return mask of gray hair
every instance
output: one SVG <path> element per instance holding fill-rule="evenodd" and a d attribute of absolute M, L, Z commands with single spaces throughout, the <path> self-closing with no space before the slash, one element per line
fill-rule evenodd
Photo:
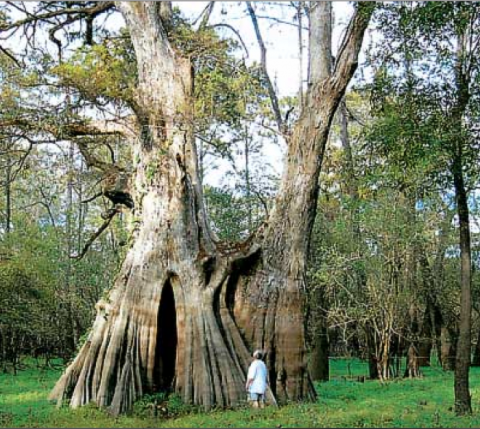
<path fill-rule="evenodd" d="M 259 349 L 258 349 L 254 351 L 253 356 L 254 358 L 258 359 L 262 359 L 263 357 L 263 351 Z"/>

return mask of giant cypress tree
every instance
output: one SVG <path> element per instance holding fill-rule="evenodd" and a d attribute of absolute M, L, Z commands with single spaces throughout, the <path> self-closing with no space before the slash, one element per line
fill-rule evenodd
<path fill-rule="evenodd" d="M 287 136 L 288 150 L 280 189 L 268 221 L 246 242 L 220 247 L 209 228 L 197 167 L 197 153 L 193 136 L 192 87 L 194 79 L 190 64 L 169 40 L 172 25 L 171 2 L 103 2 L 105 9 L 116 8 L 123 14 L 134 48 L 138 73 L 138 86 L 131 102 L 136 122 L 133 152 L 137 167 L 128 187 L 120 189 L 116 180 L 115 195 L 125 201 L 133 200 L 141 225 L 108 298 L 97 304 L 98 314 L 88 339 L 56 385 L 50 397 L 61 401 L 68 397 L 73 408 L 92 401 L 117 413 L 124 412 L 144 393 L 173 386 L 185 401 L 209 408 L 215 405 L 234 405 L 244 398 L 245 373 L 252 348 L 266 349 L 272 393 L 281 400 L 314 397 L 314 392 L 306 366 L 303 314 L 304 310 L 305 266 L 318 195 L 318 179 L 332 118 L 354 72 L 365 31 L 374 8 L 371 4 L 358 3 L 331 71 L 327 77 L 315 68 L 323 66 L 311 58 L 311 84 L 306 95 L 303 111 L 293 131 Z M 312 16 L 313 35 L 316 27 L 322 25 L 321 17 Z M 72 136 L 86 133 L 85 128 L 72 128 Z M 56 13 L 69 12 L 63 1 Z M 312 53 L 320 41 L 312 40 Z"/>

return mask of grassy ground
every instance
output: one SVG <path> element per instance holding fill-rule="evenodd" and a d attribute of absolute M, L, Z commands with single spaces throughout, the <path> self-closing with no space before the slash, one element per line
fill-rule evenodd
<path fill-rule="evenodd" d="M 193 410 L 186 414 L 170 418 L 160 417 L 156 418 L 145 408 L 138 405 L 136 413 L 128 417 L 114 418 L 92 406 L 85 407 L 79 410 L 57 409 L 45 399 L 59 375 L 60 371 L 29 369 L 22 371 L 17 375 L 0 375 L 0 427 L 280 427 L 358 427 L 480 427 L 480 368 L 472 368 L 471 379 L 474 413 L 473 417 L 457 418 L 451 410 L 453 402 L 453 375 L 435 368 L 425 369 L 423 379 L 393 381 L 383 385 L 374 381 L 358 382 L 349 380 L 349 376 L 365 375 L 365 367 L 354 360 L 349 366 L 345 360 L 333 361 L 331 374 L 336 377 L 333 381 L 318 385 L 319 398 L 316 403 L 290 404 L 277 409 L 270 406 L 264 410 L 251 410 L 247 408 L 234 411 L 226 410 L 203 413 Z M 172 403 L 172 411 L 186 413 L 180 404 Z"/>

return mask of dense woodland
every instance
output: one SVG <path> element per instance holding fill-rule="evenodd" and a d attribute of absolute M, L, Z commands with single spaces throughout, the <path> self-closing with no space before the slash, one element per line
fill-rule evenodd
<path fill-rule="evenodd" d="M 211 1 L 195 20 L 183 16 L 170 2 L 129 4 L 120 2 L 0 2 L 0 364 L 3 372 L 18 372 L 35 361 L 38 366 L 68 365 L 51 398 L 78 406 L 93 401 L 118 413 L 125 412 L 145 393 L 174 390 L 186 401 L 206 407 L 235 405 L 242 393 L 249 354 L 258 347 L 266 350 L 271 382 L 270 395 L 280 401 L 314 398 L 311 380 L 328 381 L 330 357 L 355 357 L 369 362 L 369 378 L 385 383 L 396 377 L 420 377 L 435 355 L 445 371 L 455 371 L 455 412 L 470 413 L 469 366 L 480 366 L 479 194 L 480 34 L 480 5 L 471 2 L 357 3 L 339 41 L 331 41 L 335 17 L 329 2 L 243 2 L 227 5 Z M 271 45 L 266 43 L 269 25 L 295 27 L 299 38 L 299 64 L 292 64 L 292 78 L 300 85 L 296 96 L 281 97 L 266 66 Z M 256 62 L 246 61 L 244 41 L 229 13 L 242 13 L 250 18 L 261 54 Z M 262 148 L 274 144 L 286 154 L 281 176 L 269 167 Z M 219 163 L 230 165 L 229 179 L 214 187 L 206 179 Z M 114 30 L 105 22 L 122 13 L 126 25 Z M 221 8 L 222 23 L 213 19 Z"/>

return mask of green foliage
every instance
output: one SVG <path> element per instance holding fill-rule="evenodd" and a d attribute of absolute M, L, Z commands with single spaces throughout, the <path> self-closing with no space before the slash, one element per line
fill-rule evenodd
<path fill-rule="evenodd" d="M 240 240 L 245 238 L 248 234 L 248 212 L 249 208 L 248 203 L 245 198 L 239 197 L 235 197 L 232 192 L 227 189 L 220 189 L 208 186 L 205 190 L 205 197 L 206 203 L 215 233 L 223 240 Z"/>
<path fill-rule="evenodd" d="M 25 355 L 67 356 L 75 350 L 69 350 L 64 338 L 72 338 L 72 323 L 76 324 L 76 329 L 80 337 L 91 324 L 95 302 L 99 299 L 102 292 L 111 282 L 119 261 L 112 255 L 91 254 L 78 264 L 69 267 L 70 262 L 64 258 L 65 242 L 59 232 L 51 227 L 40 227 L 24 218 L 22 227 L 8 234 L 0 243 L 0 252 L 5 256 L 5 260 L 0 261 L 0 305 L 2 309 L 0 316 L 0 344 L 6 347 L 8 361 L 2 361 L 5 369 L 10 362 L 16 366 Z M 66 279 L 67 272 L 73 285 L 70 290 Z M 74 322 L 72 322 L 72 308 L 74 308 Z M 22 221 L 17 217 L 16 222 Z"/>
<path fill-rule="evenodd" d="M 255 192 L 247 193 L 244 186 L 238 186 L 232 189 L 227 186 L 220 188 L 209 186 L 205 188 L 205 201 L 210 217 L 213 229 L 217 235 L 221 240 L 232 241 L 238 241 L 246 238 L 259 227 L 266 217 L 266 209 L 265 205 L 271 204 L 273 197 L 272 189 L 269 189 L 267 180 L 265 180 L 263 188 L 259 189 L 255 188 Z"/>
<path fill-rule="evenodd" d="M 480 68 L 478 43 L 464 43 L 462 54 L 458 49 L 463 34 L 472 40 L 479 37 L 479 4 L 464 2 L 437 4 L 426 2 L 415 4 L 383 4 L 378 17 L 384 39 L 369 52 L 369 62 L 375 73 L 374 82 L 369 86 L 375 119 L 367 133 L 367 139 L 378 153 L 386 156 L 390 166 L 404 172 L 407 178 L 414 171 L 417 182 L 423 180 L 423 186 L 439 186 L 444 189 L 451 186 L 451 163 L 458 150 L 458 145 L 462 146 L 462 161 L 468 187 L 472 186 L 478 175 L 478 155 L 479 151 L 477 123 L 480 110 L 480 93 L 479 76 Z M 462 102 L 458 70 L 460 66 L 462 75 L 462 86 L 467 92 L 467 102 L 462 113 L 463 119 L 459 120 L 457 110 Z"/>
<path fill-rule="evenodd" d="M 134 404 L 133 415 L 137 417 L 149 418 L 156 417 L 164 418 L 167 417 L 171 418 L 176 416 L 189 414 L 195 412 L 199 412 L 198 408 L 184 403 L 178 394 L 169 394 L 165 392 L 160 392 L 155 394 L 149 394 L 145 395 L 138 401 Z"/>
<path fill-rule="evenodd" d="M 174 16 L 171 38 L 173 46 L 185 57 L 191 59 L 194 70 L 195 82 L 194 88 L 196 128 L 201 129 L 206 129 L 215 124 L 236 127 L 247 114 L 249 106 L 253 103 L 258 103 L 267 97 L 262 81 L 261 73 L 257 67 L 248 68 L 243 60 L 234 55 L 239 49 L 239 43 L 230 38 L 221 38 L 213 27 L 203 27 L 196 32 L 184 18 L 177 12 Z"/>
<path fill-rule="evenodd" d="M 22 366 L 26 355 L 42 356 L 50 359 L 57 356 L 69 359 L 74 351 L 76 340 L 79 346 L 82 342 L 82 336 L 90 326 L 94 315 L 94 305 L 112 282 L 121 261 L 124 250 L 111 241 L 113 236 L 119 242 L 126 239 L 125 225 L 119 220 L 112 222 L 109 235 L 102 235 L 94 244 L 83 260 L 77 262 L 69 258 L 68 251 L 78 252 L 90 232 L 102 222 L 100 201 L 89 205 L 88 210 L 75 199 L 70 207 L 66 195 L 71 176 L 60 151 L 51 151 L 33 148 L 22 169 L 16 172 L 15 181 L 10 184 L 11 202 L 10 232 L 6 231 L 4 214 L 6 209 L 4 198 L 0 199 L 0 319 L 0 348 L 4 347 L 5 354 L 0 355 L 0 364 L 3 369 L 10 371 Z M 80 183 L 76 190 L 81 192 L 97 179 L 84 173 L 83 168 L 74 168 L 73 173 Z M 57 182 L 51 182 L 51 169 L 61 176 Z M 8 152 L 0 157 L 0 163 L 11 162 Z M 4 169 L 0 179 L 5 180 Z"/>
<path fill-rule="evenodd" d="M 68 60 L 56 66 L 52 67 L 51 72 L 61 80 L 61 84 L 67 87 L 72 87 L 77 89 L 81 98 L 91 101 L 116 101 L 124 100 L 129 101 L 133 100 L 137 78 L 136 62 L 129 37 L 124 29 L 118 37 L 108 37 L 103 39 L 102 43 L 91 46 L 86 45 L 78 48 Z"/>

